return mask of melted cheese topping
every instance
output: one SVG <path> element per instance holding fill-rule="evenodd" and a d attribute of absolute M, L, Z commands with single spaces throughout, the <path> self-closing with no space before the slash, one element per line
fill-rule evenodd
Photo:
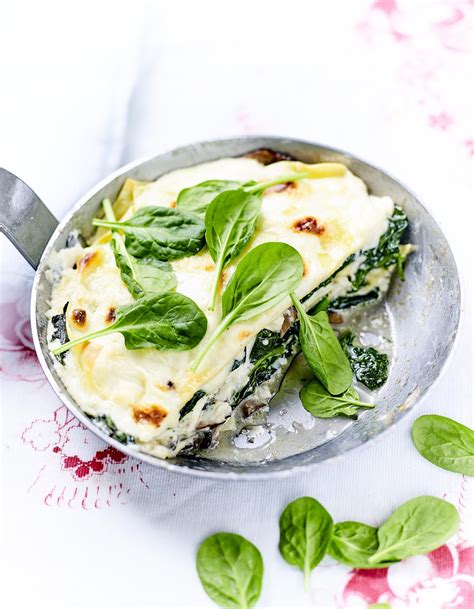
<path fill-rule="evenodd" d="M 271 309 L 253 319 L 235 324 L 222 335 L 209 352 L 195 374 L 189 369 L 198 348 L 182 352 L 126 349 L 122 335 L 118 333 L 99 338 L 72 349 L 63 366 L 58 364 L 58 370 L 70 393 L 84 411 L 94 416 L 109 415 L 118 429 L 134 437 L 146 451 L 164 457 L 174 454 L 181 447 L 180 438 L 190 436 L 198 425 L 205 426 L 205 418 L 213 419 L 209 412 L 200 413 L 199 407 L 195 415 L 179 421 L 179 410 L 201 388 L 208 392 L 223 391 L 229 366 L 262 328 L 280 328 L 283 312 L 291 305 L 289 297 Z M 348 256 L 362 249 L 376 246 L 380 237 L 386 230 L 394 206 L 391 198 L 370 196 L 363 182 L 348 170 L 343 177 L 302 180 L 285 189 L 270 189 L 265 192 L 256 234 L 241 256 L 226 268 L 223 275 L 223 288 L 243 255 L 258 244 L 271 241 L 285 242 L 298 250 L 304 261 L 304 277 L 296 292 L 301 299 L 340 267 Z M 109 244 L 110 236 L 102 229 L 93 244 L 85 249 L 78 245 L 58 252 L 51 260 L 52 274 L 61 278 L 53 288 L 50 316 L 61 313 L 65 303 L 69 302 L 67 317 L 68 335 L 71 340 L 104 327 L 113 317 L 113 310 L 133 300 L 121 279 Z M 131 215 L 139 208 L 150 205 L 175 207 L 177 195 L 182 189 L 210 179 L 249 180 L 262 181 L 304 169 L 303 163 L 283 161 L 265 167 L 254 159 L 239 158 L 220 160 L 172 172 L 151 183 L 127 184 L 128 209 L 121 219 Z M 220 306 L 212 314 L 207 310 L 213 279 L 214 263 L 206 248 L 195 256 L 171 262 L 178 281 L 177 290 L 193 299 L 208 317 L 207 337 L 213 332 L 221 317 Z M 72 318 L 75 308 L 87 311 L 80 324 Z M 308 219 L 316 219 L 318 230 L 309 232 L 300 228 L 308 226 Z M 220 422 L 230 415 L 229 409 L 217 404 L 222 411 L 217 418 Z M 126 209 L 122 198 L 120 214 Z"/>

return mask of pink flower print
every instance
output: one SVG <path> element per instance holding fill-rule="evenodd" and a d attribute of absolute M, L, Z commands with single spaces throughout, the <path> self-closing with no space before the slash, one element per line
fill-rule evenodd
<path fill-rule="evenodd" d="M 442 112 L 436 115 L 429 115 L 429 123 L 430 127 L 444 131 L 446 131 L 454 122 L 452 118 L 446 112 Z"/>
<path fill-rule="evenodd" d="M 30 426 L 25 429 L 21 437 L 25 443 L 30 444 L 37 451 L 44 451 L 59 444 L 61 440 L 58 424 L 53 420 L 37 420 L 32 422 Z"/>
<path fill-rule="evenodd" d="M 394 609 L 472 609 L 474 605 L 474 547 L 445 545 L 425 556 L 417 556 L 395 564 L 386 569 L 366 570 L 354 570 L 344 590 L 343 598 L 347 606 L 362 607 L 361 602 L 369 604 L 386 602 Z"/>
<path fill-rule="evenodd" d="M 469 138 L 464 141 L 464 143 L 470 156 L 474 156 L 474 140 L 473 138 Z"/>
<path fill-rule="evenodd" d="M 15 285 L 6 285 L 4 292 L 11 300 L 0 302 L 0 351 L 2 360 L 1 371 L 9 378 L 14 380 L 32 382 L 40 381 L 45 382 L 45 378 L 42 372 L 34 350 L 29 319 L 29 287 L 21 283 L 21 286 Z"/>

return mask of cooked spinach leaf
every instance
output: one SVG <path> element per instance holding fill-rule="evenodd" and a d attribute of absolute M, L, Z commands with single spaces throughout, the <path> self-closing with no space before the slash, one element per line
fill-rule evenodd
<path fill-rule="evenodd" d="M 87 341 L 113 333 L 119 332 L 124 336 L 126 349 L 136 349 L 153 348 L 159 350 L 189 350 L 198 344 L 205 334 L 207 326 L 207 319 L 197 305 L 190 298 L 175 292 L 168 292 L 149 297 L 144 297 L 116 310 L 116 320 L 109 326 L 81 337 L 52 350 L 53 354 L 57 355 Z"/>
<path fill-rule="evenodd" d="M 204 238 L 205 228 L 202 219 L 194 214 L 158 206 L 149 206 L 140 209 L 127 220 L 116 222 L 105 220 L 93 219 L 93 225 L 121 231 L 125 233 L 125 246 L 130 254 L 138 258 L 152 258 L 163 261 L 192 256 L 201 250 L 204 244 Z"/>
<path fill-rule="evenodd" d="M 259 196 L 238 189 L 225 191 L 217 195 L 208 206 L 205 217 L 206 239 L 210 254 L 216 265 L 209 309 L 214 310 L 221 278 L 222 271 L 229 262 L 240 254 L 254 234 L 260 212 L 261 200 Z"/>
<path fill-rule="evenodd" d="M 155 293 L 173 290 L 177 284 L 176 278 L 171 265 L 167 262 L 150 258 L 137 259 L 127 251 L 123 237 L 117 231 L 113 229 L 112 234 L 111 248 L 114 254 L 115 260 L 123 281 L 132 295 L 136 298 Z M 108 221 L 116 222 L 112 206 L 109 199 L 104 199 L 102 204 L 104 209 L 105 216 Z"/>
<path fill-rule="evenodd" d="M 314 416 L 320 418 L 330 418 L 343 415 L 350 417 L 356 417 L 359 408 L 374 408 L 375 404 L 365 403 L 360 401 L 360 396 L 353 387 L 349 387 L 342 395 L 335 396 L 330 394 L 326 389 L 317 379 L 313 379 L 303 386 L 299 395 L 304 408 Z"/>
<path fill-rule="evenodd" d="M 98 427 L 99 427 L 104 431 L 112 438 L 116 440 L 125 445 L 135 442 L 135 438 L 132 436 L 118 430 L 118 429 L 114 422 L 110 416 L 104 415 L 93 416 L 87 415 L 90 419 L 94 421 Z"/>
<path fill-rule="evenodd" d="M 58 340 L 62 346 L 69 341 L 67 330 L 66 314 L 69 302 L 66 302 L 63 308 L 63 312 L 60 314 L 52 316 L 51 320 L 54 330 L 51 336 L 51 341 Z M 55 354 L 60 363 L 64 365 L 65 353 Z"/>
<path fill-rule="evenodd" d="M 438 548 L 457 532 L 459 524 L 459 515 L 455 507 L 449 502 L 430 496 L 421 496 L 405 503 L 394 511 L 391 515 L 380 527 L 377 534 L 379 545 L 378 549 L 368 560 L 369 564 L 373 565 L 383 562 L 401 560 L 413 556 L 430 552 Z"/>
<path fill-rule="evenodd" d="M 403 278 L 403 256 L 400 251 L 400 240 L 404 232 L 408 226 L 408 219 L 402 208 L 396 207 L 389 221 L 389 225 L 387 230 L 381 237 L 376 247 L 363 251 L 364 260 L 357 270 L 352 282 L 353 291 L 356 291 L 365 284 L 366 277 L 370 271 L 376 268 L 387 268 L 395 264 L 401 277 Z"/>
<path fill-rule="evenodd" d="M 280 363 L 282 359 L 287 359 L 295 355 L 298 349 L 298 329 L 297 325 L 293 325 L 282 338 L 277 332 L 273 332 L 267 329 L 263 329 L 258 333 L 249 357 L 249 361 L 253 365 L 250 371 L 247 383 L 241 388 L 235 392 L 231 399 L 231 404 L 232 408 L 236 407 L 240 402 L 254 393 L 257 388 L 272 378 L 280 369 Z"/>
<path fill-rule="evenodd" d="M 297 310 L 300 324 L 299 337 L 302 350 L 308 364 L 314 373 L 327 390 L 332 394 L 337 395 L 346 391 L 352 382 L 352 371 L 348 360 L 329 322 L 327 313 L 323 310 L 312 316 L 306 313 L 297 297 L 292 292 L 291 296 L 293 303 Z"/>
<path fill-rule="evenodd" d="M 241 182 L 226 180 L 208 180 L 191 187 L 181 190 L 178 195 L 177 200 L 177 207 L 182 210 L 196 214 L 204 217 L 208 206 L 217 195 L 222 192 L 235 189 L 242 186 Z"/>
<path fill-rule="evenodd" d="M 300 254 L 292 247 L 284 243 L 276 242 L 269 242 L 260 245 L 249 251 L 239 263 L 231 279 L 224 292 L 222 300 L 222 320 L 210 337 L 200 350 L 192 366 L 192 371 L 196 370 L 206 354 L 222 333 L 234 323 L 252 318 L 279 303 L 292 291 L 299 285 L 303 276 L 304 265 Z"/>
<path fill-rule="evenodd" d="M 190 412 L 193 410 L 199 400 L 207 394 L 202 390 L 198 390 L 188 401 L 181 409 L 179 415 L 180 420 Z"/>
<path fill-rule="evenodd" d="M 280 531 L 279 549 L 282 556 L 289 564 L 299 567 L 304 572 L 305 590 L 309 588 L 311 572 L 321 561 L 325 554 L 332 535 L 333 523 L 331 516 L 319 502 L 310 497 L 302 497 L 290 503 L 282 513 L 279 521 Z"/>
<path fill-rule="evenodd" d="M 256 547 L 242 536 L 230 533 L 217 533 L 207 538 L 199 547 L 196 558 L 196 565 L 201 584 L 208 595 L 218 606 L 232 609 L 251 609 L 256 603 L 260 597 L 264 570 L 262 556 Z"/>
<path fill-rule="evenodd" d="M 339 297 L 330 302 L 330 309 L 340 310 L 350 308 L 369 302 L 373 301 L 378 299 L 379 295 L 379 290 L 376 288 L 364 294 L 353 294 L 349 293 L 348 295 Z"/>
<path fill-rule="evenodd" d="M 412 427 L 412 437 L 415 445 L 420 454 L 432 463 L 446 470 L 463 474 L 469 476 L 474 476 L 474 431 L 452 419 L 437 415 L 424 415 L 416 419 Z"/>
<path fill-rule="evenodd" d="M 366 569 L 382 568 L 394 563 L 394 561 L 374 564 L 369 563 L 368 560 L 377 550 L 379 545 L 376 528 L 362 523 L 349 521 L 334 524 L 333 534 L 327 552 L 330 556 L 339 562 L 353 568 Z"/>
<path fill-rule="evenodd" d="M 379 388 L 386 382 L 388 375 L 389 360 L 387 355 L 382 353 L 371 347 L 354 346 L 355 335 L 349 331 L 343 335 L 340 339 L 341 344 L 348 358 L 355 376 L 359 381 L 372 390 Z"/>

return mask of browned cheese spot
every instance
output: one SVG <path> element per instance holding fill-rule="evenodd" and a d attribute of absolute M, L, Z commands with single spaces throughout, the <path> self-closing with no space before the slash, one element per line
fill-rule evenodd
<path fill-rule="evenodd" d="M 134 419 L 137 423 L 143 421 L 158 428 L 167 415 L 167 411 L 163 408 L 154 404 L 148 407 L 132 406 Z"/>
<path fill-rule="evenodd" d="M 79 259 L 77 265 L 79 272 L 83 272 L 87 270 L 92 266 L 93 266 L 98 256 L 98 251 L 89 252 Z"/>
<path fill-rule="evenodd" d="M 176 208 L 177 206 L 177 205 L 176 201 L 172 201 L 170 204 L 170 208 Z"/>
<path fill-rule="evenodd" d="M 329 310 L 328 312 L 328 316 L 330 323 L 335 324 L 340 324 L 344 322 L 342 315 L 334 311 Z"/>
<path fill-rule="evenodd" d="M 243 154 L 244 158 L 250 158 L 256 160 L 264 165 L 268 165 L 280 161 L 286 161 L 295 160 L 293 156 L 266 148 L 260 148 L 249 152 L 244 155 Z"/>
<path fill-rule="evenodd" d="M 316 218 L 309 216 L 296 221 L 293 225 L 293 229 L 297 232 L 305 232 L 316 235 L 320 235 L 324 232 L 325 228 L 319 224 Z"/>
<path fill-rule="evenodd" d="M 249 331 L 243 330 L 239 332 L 239 340 L 244 340 L 250 336 L 251 334 Z"/>
<path fill-rule="evenodd" d="M 114 307 L 110 307 L 105 318 L 105 322 L 108 323 L 112 323 L 115 321 L 116 317 L 116 308 Z"/>
<path fill-rule="evenodd" d="M 297 183 L 295 182 L 285 182 L 287 183 L 278 184 L 269 188 L 265 190 L 265 193 L 279 193 L 288 190 L 296 190 L 297 188 Z"/>
<path fill-rule="evenodd" d="M 79 308 L 75 308 L 72 312 L 71 318 L 75 325 L 82 328 L 85 326 L 87 319 L 87 314 L 85 310 Z"/>

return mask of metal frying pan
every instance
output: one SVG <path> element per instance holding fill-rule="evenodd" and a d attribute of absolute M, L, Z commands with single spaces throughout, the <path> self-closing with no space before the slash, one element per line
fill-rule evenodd
<path fill-rule="evenodd" d="M 6 170 L 0 169 L 1 229 L 36 270 L 31 299 L 31 325 L 36 351 L 43 370 L 59 398 L 82 423 L 105 441 L 131 456 L 156 466 L 193 475 L 224 478 L 280 477 L 294 471 L 340 455 L 371 440 L 393 425 L 416 404 L 436 380 L 452 348 L 458 326 L 460 311 L 460 288 L 457 268 L 447 241 L 431 216 L 411 191 L 381 170 L 347 153 L 321 145 L 287 138 L 251 136 L 198 143 L 125 166 L 101 182 L 81 199 L 58 225 L 54 217 L 29 187 Z M 92 233 L 91 221 L 104 197 L 115 198 L 127 176 L 139 180 L 152 180 L 172 170 L 226 157 L 242 155 L 257 148 L 269 148 L 308 163 L 331 161 L 343 163 L 366 183 L 374 195 L 390 195 L 396 203 L 404 208 L 410 222 L 409 242 L 416 245 L 416 251 L 410 257 L 405 281 L 394 280 L 387 297 L 394 339 L 392 359 L 388 381 L 377 395 L 377 408 L 366 411 L 356 421 L 321 429 L 318 419 L 310 433 L 280 432 L 267 451 L 255 453 L 243 450 L 241 460 L 235 447 L 216 451 L 216 455 L 182 456 L 166 461 L 141 453 L 131 444 L 125 446 L 105 434 L 84 414 L 72 398 L 56 372 L 47 344 L 47 318 L 51 289 L 45 273 L 51 253 L 64 247 L 70 230 L 79 229 L 86 238 Z"/>

